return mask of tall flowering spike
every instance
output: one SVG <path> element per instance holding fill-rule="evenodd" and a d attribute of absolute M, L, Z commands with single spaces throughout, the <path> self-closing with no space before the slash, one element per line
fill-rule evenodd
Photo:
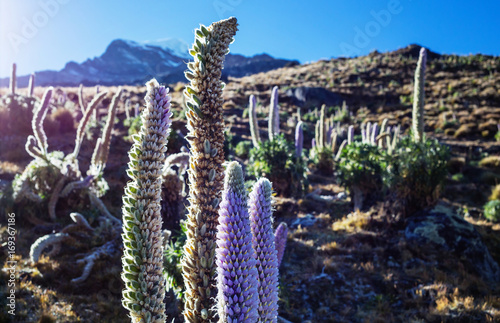
<path fill-rule="evenodd" d="M 377 144 L 376 139 L 378 135 L 379 130 L 378 126 L 379 128 L 378 124 L 374 123 L 371 129 L 371 136 L 370 140 L 372 145 L 376 145 Z"/>
<path fill-rule="evenodd" d="M 318 145 L 321 147 L 325 147 L 326 139 L 325 134 L 326 136 L 326 122 L 325 124 L 326 118 L 326 105 L 323 104 L 321 108 L 319 124 L 319 130 L 318 141 L 319 139 Z"/>
<path fill-rule="evenodd" d="M 17 64 L 13 63 L 11 72 L 11 76 L 9 84 L 9 92 L 13 95 L 15 94 L 16 88 L 16 65 Z"/>
<path fill-rule="evenodd" d="M 380 130 L 380 134 L 382 134 L 386 132 L 387 132 L 388 126 L 388 118 L 384 118 L 382 122 Z"/>
<path fill-rule="evenodd" d="M 278 90 L 279 90 L 278 86 L 274 86 L 272 90 L 270 107 L 269 108 L 269 117 L 268 126 L 269 140 L 272 140 L 275 136 L 279 134 L 279 115 L 278 94 Z"/>
<path fill-rule="evenodd" d="M 85 113 L 86 109 L 84 102 L 83 91 L 83 84 L 80 84 L 79 86 L 78 93 L 79 105 L 82 112 L 83 113 Z"/>
<path fill-rule="evenodd" d="M 234 322 L 258 322 L 258 285 L 255 253 L 252 244 L 252 235 L 250 226 L 242 168 L 237 162 L 231 162 L 227 166 L 223 192 L 219 212 L 219 224 L 217 228 L 217 246 L 216 250 L 218 302 L 219 323 Z"/>
<path fill-rule="evenodd" d="M 419 57 L 415 73 L 414 88 L 413 110 L 412 113 L 412 124 L 413 140 L 416 142 L 421 142 L 425 139 L 423 138 L 424 130 L 424 94 L 425 74 L 425 70 L 427 57 L 426 48 L 421 48 Z"/>
<path fill-rule="evenodd" d="M 302 154 L 304 137 L 303 139 L 303 122 L 301 121 L 300 120 L 297 124 L 295 134 L 295 146 L 296 156 L 297 158 L 301 158 Z"/>
<path fill-rule="evenodd" d="M 208 28 L 203 25 L 195 31 L 195 41 L 190 51 L 195 61 L 187 63 L 189 70 L 184 73 L 191 83 L 186 88 L 184 94 L 187 100 L 187 123 L 188 133 L 186 138 L 190 144 L 190 164 L 188 169 L 189 185 L 189 203 L 187 221 L 187 236 L 182 263 L 183 273 L 186 289 L 186 299 L 184 313 L 185 322 L 211 322 L 217 314 L 214 301 L 217 292 L 215 281 L 215 242 L 220 196 L 223 185 L 224 139 L 223 101 L 222 92 L 224 85 L 220 80 L 225 56 L 237 30 L 237 18 L 231 18 L 211 24 Z"/>
<path fill-rule="evenodd" d="M 112 131 L 115 121 L 116 112 L 119 100 L 121 95 L 122 89 L 123 88 L 119 87 L 116 93 L 113 97 L 109 108 L 106 122 L 105 126 L 103 130 L 102 139 L 102 149 L 99 156 L 99 161 L 103 169 L 107 162 L 111 140 L 111 135 Z M 96 96 L 100 94 L 97 89 Z"/>
<path fill-rule="evenodd" d="M 43 122 L 46 116 L 48 109 L 50 100 L 52 96 L 53 91 L 53 87 L 49 87 L 45 92 L 43 96 L 41 104 L 36 108 L 35 108 L 32 121 L 32 127 L 37 143 L 39 149 L 43 156 L 46 156 L 48 151 L 47 152 L 48 147 L 47 138 L 43 126 Z"/>
<path fill-rule="evenodd" d="M 320 120 L 317 120 L 316 124 L 315 125 L 315 139 L 314 137 L 315 143 L 319 146 L 317 147 L 322 148 L 322 144 L 319 138 L 320 128 Z"/>
<path fill-rule="evenodd" d="M 134 142 L 129 154 L 130 161 L 127 172 L 131 180 L 126 186 L 123 198 L 123 232 L 124 254 L 122 258 L 123 269 L 122 278 L 125 284 L 122 302 L 123 306 L 128 309 L 133 322 L 165 322 L 164 307 L 165 281 L 163 275 L 163 241 L 161 228 L 162 224 L 160 200 L 163 179 L 162 174 L 171 122 L 170 99 L 168 91 L 164 86 L 160 86 L 156 80 L 152 79 L 147 83 L 146 106 L 141 116 L 142 125 L 139 133 L 132 138 Z"/>
<path fill-rule="evenodd" d="M 353 142 L 354 134 L 354 126 L 352 125 L 350 125 L 348 129 L 348 144 L 351 144 Z"/>
<path fill-rule="evenodd" d="M 258 274 L 258 287 L 259 303 L 258 310 L 260 322 L 277 322 L 278 308 L 278 260 L 273 229 L 272 206 L 272 184 L 265 178 L 261 178 L 253 187 L 252 191 L 249 198 L 249 211 L 252 234 L 252 242 L 253 248 L 256 254 L 256 266 Z"/>
<path fill-rule="evenodd" d="M 75 142 L 75 147 L 73 153 L 74 158 L 77 158 L 79 153 L 84 136 L 85 130 L 87 124 L 90 119 L 91 114 L 104 97 L 106 96 L 107 92 L 102 92 L 97 94 L 89 105 L 89 109 L 82 108 L 83 116 L 79 124 L 76 135 Z M 83 102 L 80 103 L 83 104 Z"/>
<path fill-rule="evenodd" d="M 34 93 L 35 85 L 35 73 L 31 74 L 29 78 L 28 89 L 28 95 L 29 97 L 33 97 Z"/>
<path fill-rule="evenodd" d="M 277 228 L 275 232 L 275 243 L 277 252 L 277 256 L 278 266 L 279 267 L 282 261 L 286 245 L 287 240 L 288 228 L 287 224 L 285 222 L 281 222 Z"/>
<path fill-rule="evenodd" d="M 261 141 L 260 138 L 259 129 L 257 120 L 256 105 L 256 99 L 254 95 L 251 95 L 249 101 L 249 118 L 252 141 L 255 148 L 259 146 Z"/>

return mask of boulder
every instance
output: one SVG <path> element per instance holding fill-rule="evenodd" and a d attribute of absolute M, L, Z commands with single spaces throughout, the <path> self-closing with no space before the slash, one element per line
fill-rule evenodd
<path fill-rule="evenodd" d="M 453 257 L 460 261 L 468 271 L 479 276 L 485 281 L 496 282 L 500 280 L 500 269 L 483 242 L 481 236 L 474 227 L 473 225 L 463 219 L 450 209 L 443 206 L 439 205 L 432 210 L 422 211 L 418 212 L 408 220 L 405 230 L 405 238 L 411 250 L 419 254 L 437 260 Z"/>

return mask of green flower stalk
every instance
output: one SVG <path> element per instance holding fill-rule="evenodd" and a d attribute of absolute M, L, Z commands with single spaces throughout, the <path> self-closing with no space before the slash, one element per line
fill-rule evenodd
<path fill-rule="evenodd" d="M 133 322 L 165 322 L 165 307 L 164 303 L 165 289 L 165 280 L 163 276 L 163 248 L 162 223 L 160 201 L 163 177 L 162 170 L 165 163 L 167 144 L 171 121 L 170 99 L 167 88 L 160 86 L 154 78 L 147 83 L 146 106 L 141 115 L 142 125 L 139 133 L 133 137 L 134 142 L 129 154 L 130 161 L 127 172 L 131 180 L 126 186 L 123 198 L 123 232 L 124 254 L 122 258 L 123 267 L 122 278 L 125 284 L 122 302 L 123 306 L 128 309 Z"/>
<path fill-rule="evenodd" d="M 218 221 L 218 208 L 223 185 L 224 139 L 223 101 L 222 92 L 224 85 L 220 80 L 225 56 L 237 30 L 237 18 L 230 18 L 212 24 L 208 27 L 202 26 L 195 31 L 195 41 L 190 51 L 195 61 L 188 63 L 189 70 L 185 72 L 186 77 L 191 83 L 186 88 L 184 93 L 187 99 L 187 122 L 188 134 L 186 138 L 190 144 L 190 164 L 188 169 L 189 185 L 189 204 L 186 224 L 187 236 L 182 263 L 183 276 L 186 288 L 186 297 L 184 316 L 186 322 L 209 322 L 215 320 L 216 314 L 214 299 L 217 294 L 215 275 L 215 240 Z"/>
<path fill-rule="evenodd" d="M 413 110 L 412 113 L 412 124 L 413 142 L 422 142 L 424 139 L 424 96 L 425 74 L 425 69 L 427 57 L 426 50 L 425 48 L 421 48 L 419 57 L 415 73 L 414 88 Z"/>
<path fill-rule="evenodd" d="M 256 106 L 256 99 L 254 95 L 251 95 L 249 101 L 249 118 L 252 141 L 254 147 L 258 147 L 259 146 L 261 141 L 260 138 L 258 123 L 257 119 Z"/>

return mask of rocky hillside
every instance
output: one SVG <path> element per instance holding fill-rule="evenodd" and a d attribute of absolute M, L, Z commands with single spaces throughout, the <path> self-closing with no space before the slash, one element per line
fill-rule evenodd
<path fill-rule="evenodd" d="M 275 223 L 286 222 L 290 228 L 286 250 L 280 270 L 280 322 L 500 322 L 500 224 L 486 220 L 482 209 L 493 189 L 500 181 L 500 167 L 496 164 L 484 165 L 485 156 L 498 155 L 500 144 L 496 139 L 500 117 L 500 58 L 482 55 L 466 56 L 442 55 L 429 51 L 425 87 L 425 129 L 427 137 L 434 137 L 451 148 L 452 159 L 438 204 L 431 210 L 423 210 L 407 221 L 397 214 L 394 201 L 381 199 L 362 212 L 353 212 L 352 202 L 345 187 L 339 185 L 336 173 L 320 174 L 312 161 L 308 165 L 309 191 L 300 198 L 276 196 L 275 201 Z M 358 136 L 362 123 L 387 119 L 390 126 L 399 124 L 407 135 L 410 126 L 414 74 L 419 47 L 412 45 L 396 51 L 385 53 L 374 52 L 366 56 L 350 59 L 334 59 L 284 67 L 243 77 L 226 77 L 224 112 L 227 137 L 228 159 L 235 159 L 248 166 L 248 159 L 236 145 L 249 140 L 248 99 L 252 93 L 258 98 L 257 114 L 262 140 L 267 140 L 268 109 L 272 86 L 279 86 L 280 130 L 289 139 L 293 139 L 298 109 L 304 124 L 304 148 L 310 148 L 319 107 L 325 103 L 329 114 L 343 128 L 353 125 Z M 96 261 L 89 279 L 77 286 L 70 282 L 83 271 L 83 265 L 77 261 L 103 243 L 105 236 L 82 231 L 69 243 L 62 245 L 58 255 L 44 255 L 36 265 L 29 261 L 30 246 L 38 237 L 59 230 L 72 222 L 68 216 L 78 203 L 91 203 L 75 196 L 60 200 L 57 206 L 58 222 L 48 220 L 47 204 L 0 204 L 0 208 L 12 208 L 16 216 L 16 271 L 20 276 L 17 294 L 17 317 L 24 322 L 123 322 L 128 320 L 126 311 L 121 304 L 123 284 L 120 278 L 121 254 L 116 252 Z M 131 144 L 129 136 L 139 125 L 126 119 L 126 110 L 133 117 L 135 107 L 143 106 L 145 86 L 125 86 L 118 109 L 104 177 L 111 189 L 101 198 L 113 216 L 121 214 L 123 188 L 129 179 L 126 174 L 127 154 Z M 0 193 L 7 192 L 16 174 L 20 174 L 32 158 L 24 150 L 27 135 L 32 132 L 28 104 L 22 109 L 14 109 L 14 117 L 0 113 L 0 122 L 17 132 L 0 131 Z M 67 154 L 73 151 L 77 123 L 81 118 L 76 87 L 57 87 L 54 92 L 53 106 L 44 123 L 50 151 L 59 150 Z M 183 84 L 165 76 L 171 90 L 174 114 L 168 154 L 177 153 L 186 142 L 183 137 L 187 132 L 183 106 Z M 118 88 L 103 86 L 99 89 L 110 92 L 98 107 L 98 121 L 88 127 L 79 157 L 81 170 L 87 169 L 112 96 Z M 248 60 L 235 55 L 227 57 L 226 74 L 244 75 Z M 169 321 L 179 316 L 180 311 L 173 295 L 169 294 L 167 300 Z M 89 209 L 85 213 L 96 232 L 104 232 L 97 212 Z M 7 241 L 8 233 L 5 219 L 0 217 L 0 241 Z M 88 103 L 95 94 L 95 87 L 85 87 L 83 91 L 84 102 Z M 8 255 L 6 247 L 0 251 L 0 263 L 5 263 Z M 269 58 L 263 55 L 255 60 L 265 68 Z M 0 280 L 8 281 L 7 265 L 3 266 Z M 10 99 L 5 94 L 0 100 L 0 112 Z M 168 226 L 178 218 L 164 217 Z M 37 97 L 41 96 L 44 88 L 34 90 Z M 9 319 L 4 311 L 0 316 L 2 322 Z M 0 286 L 0 294 L 6 296 L 8 291 Z M 340 109 L 344 101 L 348 110 Z M 8 91 L 3 87 L 0 96 Z"/>

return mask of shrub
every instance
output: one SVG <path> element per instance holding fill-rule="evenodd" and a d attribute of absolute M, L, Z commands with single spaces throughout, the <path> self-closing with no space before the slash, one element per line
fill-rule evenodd
<path fill-rule="evenodd" d="M 310 152 L 310 159 L 316 166 L 319 172 L 324 175 L 331 176 L 333 171 L 334 159 L 334 153 L 331 147 L 321 147 L 315 146 L 317 147 L 312 148 Z"/>
<path fill-rule="evenodd" d="M 492 192 L 489 198 L 490 201 L 495 200 L 500 200 L 500 184 L 497 184 L 492 190 Z"/>
<path fill-rule="evenodd" d="M 484 216 L 490 221 L 495 222 L 499 222 L 500 220 L 500 200 L 493 200 L 491 201 L 490 201 L 484 205 Z"/>
<path fill-rule="evenodd" d="M 450 155 L 448 147 L 441 145 L 436 139 L 428 139 L 422 142 L 413 142 L 411 138 L 407 137 L 402 139 L 396 149 L 395 153 L 389 162 L 386 181 L 390 191 L 394 194 L 397 199 L 402 202 L 407 214 L 432 205 L 436 202 L 439 197 L 440 189 L 441 185 L 445 179 L 448 171 L 448 162 Z"/>
<path fill-rule="evenodd" d="M 187 238 L 186 234 L 187 230 L 185 226 L 185 222 L 181 222 L 181 229 L 175 237 L 170 237 L 170 241 L 165 244 L 163 268 L 166 281 L 166 291 L 172 290 L 178 300 L 184 302 L 184 293 L 185 289 L 182 275 L 181 258 L 182 258 L 184 245 Z"/>
<path fill-rule="evenodd" d="M 385 151 L 371 144 L 354 141 L 350 144 L 345 146 L 341 152 L 336 167 L 339 184 L 350 190 L 354 203 L 355 210 L 361 209 L 364 200 L 376 198 L 383 190 L 383 177 L 386 167 Z"/>
<path fill-rule="evenodd" d="M 272 140 L 261 142 L 260 146 L 250 149 L 249 160 L 247 170 L 248 174 L 257 178 L 265 176 L 271 181 L 279 196 L 299 195 L 306 191 L 307 184 L 306 177 L 306 169 L 305 164 L 300 160 L 296 160 L 295 155 L 295 147 L 284 138 L 283 133 L 275 136 Z"/>
<path fill-rule="evenodd" d="M 246 159 L 248 156 L 249 152 L 252 147 L 252 142 L 248 141 L 242 141 L 238 143 L 235 148 L 235 153 L 238 157 Z"/>
<path fill-rule="evenodd" d="M 488 157 L 484 157 L 479 163 L 479 166 L 487 168 L 494 170 L 500 170 L 500 156 L 486 156 Z"/>

